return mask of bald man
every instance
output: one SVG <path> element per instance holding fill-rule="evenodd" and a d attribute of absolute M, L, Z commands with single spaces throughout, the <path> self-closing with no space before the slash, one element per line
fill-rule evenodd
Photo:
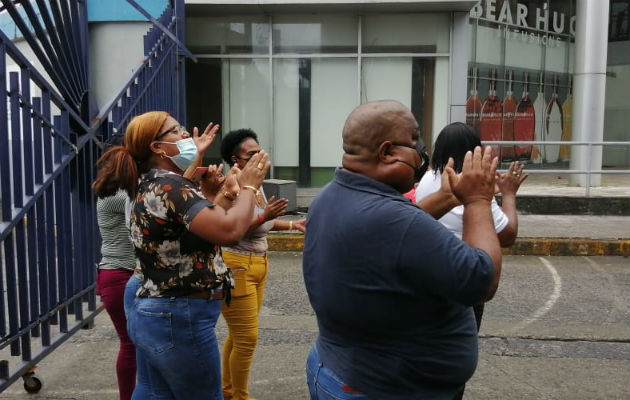
<path fill-rule="evenodd" d="M 422 159 L 416 148 L 418 137 L 418 124 L 408 108 L 395 101 L 378 101 L 361 105 L 348 116 L 343 131 L 343 167 L 336 170 L 333 181 L 320 192 L 309 209 L 305 241 L 303 269 L 306 288 L 318 321 L 319 335 L 307 359 L 307 379 L 312 399 L 452 399 L 475 371 L 478 356 L 476 327 L 471 305 L 492 298 L 498 286 L 501 264 L 501 251 L 493 225 L 490 206 L 493 196 L 497 160 L 479 149 L 467 154 L 463 172 L 458 176 L 448 167 L 446 185 L 453 189 L 436 194 L 426 205 L 431 215 L 402 196 L 418 180 L 422 170 Z M 453 196 L 465 207 L 463 241 L 459 240 L 434 219 L 457 203 Z"/>

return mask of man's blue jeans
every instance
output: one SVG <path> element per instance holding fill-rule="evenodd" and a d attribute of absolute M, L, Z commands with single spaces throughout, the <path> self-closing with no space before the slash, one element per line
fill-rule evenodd
<path fill-rule="evenodd" d="M 314 344 L 307 358 L 306 371 L 306 375 L 310 396 L 312 400 L 370 400 L 370 397 L 362 393 L 358 393 L 350 387 L 346 386 L 338 376 L 331 370 L 322 365 L 317 349 L 316 344 Z"/>
<path fill-rule="evenodd" d="M 128 324 L 129 334 L 137 349 L 138 376 L 138 385 L 133 397 L 134 400 L 176 400 L 222 400 L 220 365 L 220 356 L 215 333 L 215 326 L 221 310 L 221 301 L 209 299 L 169 298 L 135 298 L 133 306 L 129 309 Z"/>

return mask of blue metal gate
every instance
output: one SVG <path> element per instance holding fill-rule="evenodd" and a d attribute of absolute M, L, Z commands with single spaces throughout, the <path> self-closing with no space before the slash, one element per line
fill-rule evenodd
<path fill-rule="evenodd" d="M 81 328 L 87 326 L 102 309 L 95 296 L 95 264 L 99 259 L 100 240 L 95 217 L 95 200 L 91 190 L 95 162 L 100 154 L 102 141 L 115 134 L 122 134 L 132 116 L 151 110 L 164 110 L 183 121 L 184 109 L 184 73 L 182 53 L 184 0 L 172 0 L 162 15 L 145 37 L 145 58 L 115 98 L 98 112 L 90 98 L 87 53 L 87 23 L 86 0 L 2 0 L 0 11 L 8 12 L 43 69 L 38 71 L 7 36 L 0 32 L 0 392 L 24 375 L 27 388 L 36 392 L 39 381 L 32 376 L 33 366 Z M 127 0 L 135 7 L 142 10 L 133 0 Z"/>

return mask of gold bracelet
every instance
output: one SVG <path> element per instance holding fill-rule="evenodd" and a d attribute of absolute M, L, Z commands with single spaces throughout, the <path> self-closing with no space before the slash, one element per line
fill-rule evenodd
<path fill-rule="evenodd" d="M 250 185 L 246 185 L 242 186 L 242 189 L 248 189 L 252 190 L 255 194 L 256 196 L 260 195 L 260 190 L 259 190 L 254 187 Z"/>
<path fill-rule="evenodd" d="M 289 226 L 288 230 L 293 230 L 293 221 L 289 221 Z"/>

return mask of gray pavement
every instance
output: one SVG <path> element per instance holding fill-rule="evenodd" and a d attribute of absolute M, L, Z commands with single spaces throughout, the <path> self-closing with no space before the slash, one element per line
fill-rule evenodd
<path fill-rule="evenodd" d="M 626 399 L 630 397 L 630 290 L 630 271 L 627 257 L 556 257 L 506 256 L 504 260 L 502 280 L 495 298 L 487 305 L 480 335 L 480 358 L 477 371 L 467 386 L 466 399 L 537 399 Z M 265 301 L 261 312 L 259 343 L 250 379 L 252 396 L 259 400 L 308 399 L 304 378 L 304 359 L 317 333 L 317 326 L 303 286 L 301 270 L 301 253 L 271 253 L 270 270 Z M 116 336 L 106 313 L 97 316 L 95 329 L 81 331 L 39 364 L 38 373 L 44 380 L 44 387 L 38 396 L 25 394 L 19 381 L 0 395 L 0 399 L 55 399 L 112 400 L 117 398 L 114 368 L 117 346 Z M 225 338 L 225 325 L 221 320 L 217 330 L 220 339 Z"/>
<path fill-rule="evenodd" d="M 563 238 L 619 239 L 630 239 L 630 216 L 586 215 L 542 215 L 518 214 L 519 228 L 519 238 L 536 238 L 540 237 Z"/>

